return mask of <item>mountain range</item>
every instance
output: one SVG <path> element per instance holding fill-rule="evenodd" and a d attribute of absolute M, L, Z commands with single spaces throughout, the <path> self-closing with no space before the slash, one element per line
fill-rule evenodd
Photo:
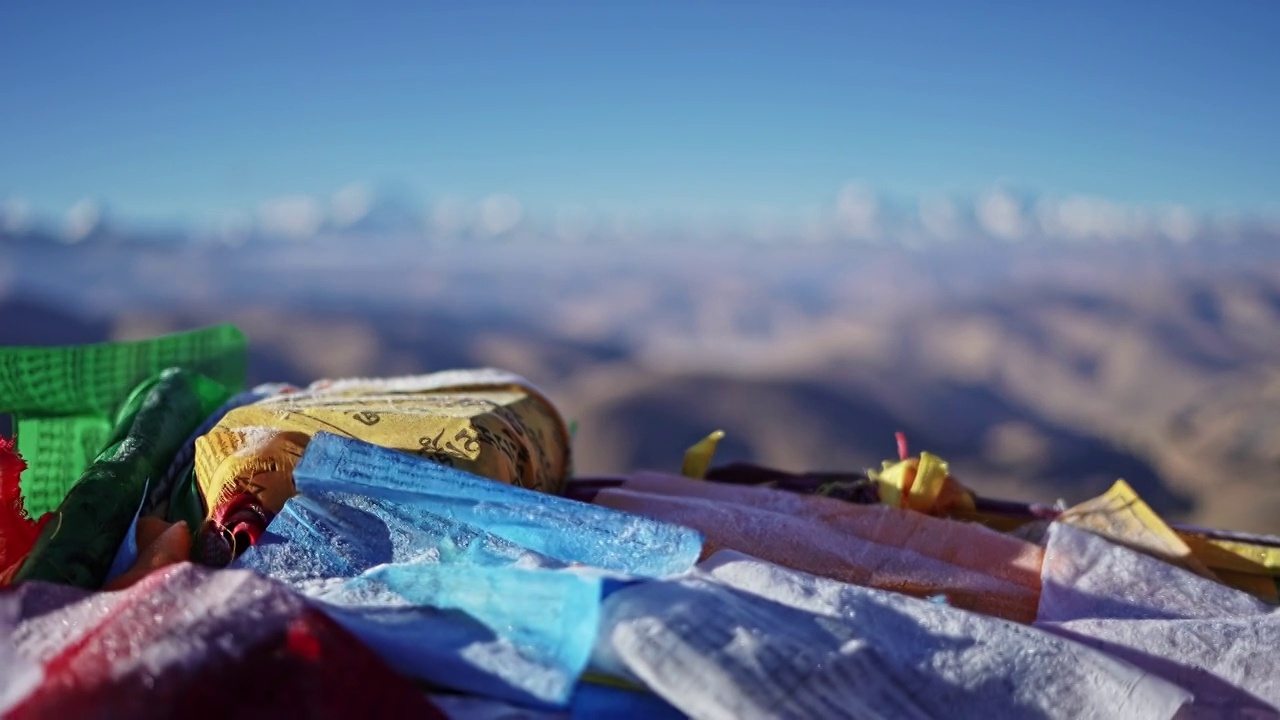
<path fill-rule="evenodd" d="M 363 237 L 301 243 L 204 244 L 112 236 L 74 246 L 15 236 L 0 239 L 0 344 L 59 344 L 142 337 L 223 320 L 237 322 L 252 338 L 251 379 L 303 383 L 322 377 L 420 372 L 489 364 L 521 373 L 544 389 L 579 427 L 575 449 L 578 472 L 607 473 L 642 468 L 677 470 L 685 447 L 718 428 L 727 431 L 717 460 L 748 459 L 790 470 L 865 469 L 895 455 L 894 431 L 905 431 L 913 450 L 931 450 L 949 461 L 956 477 L 987 495 L 1044 502 L 1084 500 L 1122 477 L 1167 518 L 1246 530 L 1280 533 L 1280 247 L 1262 238 L 1226 243 L 968 243 L 918 249 L 880 244 L 818 243 L 458 243 L 442 246 L 376 233 Z"/>

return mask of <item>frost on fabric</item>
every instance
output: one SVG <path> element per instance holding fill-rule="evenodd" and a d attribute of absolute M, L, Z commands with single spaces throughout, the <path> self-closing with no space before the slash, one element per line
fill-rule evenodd
<path fill-rule="evenodd" d="M 299 492 L 351 492 L 410 506 L 477 527 L 517 545 L 564 562 L 579 563 L 645 577 L 663 577 L 686 571 L 696 562 L 703 546 L 700 533 L 685 527 L 499 483 L 404 453 L 325 433 L 316 434 L 293 475 Z"/>
<path fill-rule="evenodd" d="M 882 506 L 862 506 L 828 498 L 805 496 L 764 488 L 729 486 L 644 473 L 628 479 L 622 488 L 601 490 L 594 503 L 692 527 L 706 534 L 704 557 L 722 549 L 738 550 L 782 565 L 855 584 L 891 590 L 921 597 L 944 594 L 953 605 L 1025 623 L 1034 619 L 1039 592 L 1042 549 L 972 524 L 929 517 L 920 513 Z"/>
<path fill-rule="evenodd" d="M 17 608 L 17 625 L 12 635 L 18 655 L 43 667 L 45 680 L 15 707 L 7 717 L 128 717 L 132 718 L 305 716 L 341 718 L 358 714 L 441 717 L 412 684 L 397 675 L 363 645 L 284 586 L 251 573 L 235 571 L 216 572 L 186 564 L 158 571 L 124 592 L 93 593 L 37 582 L 27 583 L 0 597 L 0 608 Z"/>
<path fill-rule="evenodd" d="M 249 569 L 289 582 L 318 578 L 353 577 L 379 564 L 397 563 L 475 564 L 493 566 L 558 567 L 564 564 L 475 527 L 431 512 L 425 507 L 351 493 L 311 489 L 289 500 L 256 544 L 237 559 L 233 566 Z"/>
<path fill-rule="evenodd" d="M 1044 589 L 1036 626 L 1105 651 L 1196 693 L 1193 712 L 1233 716 L 1249 712 L 1280 713 L 1280 611 L 1249 595 L 1170 564 L 1110 542 L 1098 535 L 1056 522 L 1049 529 L 1043 582 Z"/>
<path fill-rule="evenodd" d="M 353 579 L 311 590 L 318 606 L 368 644 L 401 673 L 445 687 L 526 704 L 557 707 L 567 704 L 589 657 L 597 633 L 601 595 L 601 579 L 564 571 L 459 565 L 380 565 Z"/>
<path fill-rule="evenodd" d="M 605 604 L 601 643 L 607 643 L 614 658 L 666 700 L 694 717 L 917 717 L 1170 718 L 1189 697 L 1186 692 L 1094 650 L 1027 627 L 945 606 L 791 571 L 736 554 L 723 553 L 707 564 L 708 576 L 630 586 L 610 596 Z"/>

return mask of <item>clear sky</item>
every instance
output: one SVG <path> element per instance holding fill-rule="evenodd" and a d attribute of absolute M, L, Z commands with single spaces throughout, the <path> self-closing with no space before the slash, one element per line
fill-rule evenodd
<path fill-rule="evenodd" d="M 999 182 L 1047 193 L 1084 193 L 1127 203 L 1176 203 L 1199 209 L 1264 209 L 1280 199 L 1280 1 L 1011 2 L 755 2 L 413 2 L 75 3 L 7 2 L 0 11 L 0 197 L 21 197 L 40 212 L 61 213 L 82 198 L 95 197 L 123 216 L 189 220 L 291 194 L 328 195 L 354 181 L 395 187 L 414 197 L 512 195 L 533 209 L 570 203 L 654 212 L 706 208 L 732 213 L 766 205 L 785 209 L 826 202 L 850 179 L 894 196 L 975 192 Z"/>

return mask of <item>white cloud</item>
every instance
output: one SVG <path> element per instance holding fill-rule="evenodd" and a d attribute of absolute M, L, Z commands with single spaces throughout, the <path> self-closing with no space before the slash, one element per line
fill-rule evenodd
<path fill-rule="evenodd" d="M 954 202 L 945 196 L 924 197 L 919 200 L 918 213 L 921 226 L 935 238 L 943 240 L 952 240 L 956 238 L 960 229 L 960 219 L 958 210 Z"/>
<path fill-rule="evenodd" d="M 1269 204 L 1263 209 L 1261 223 L 1264 232 L 1274 236 L 1280 237 L 1280 203 L 1275 204 Z"/>
<path fill-rule="evenodd" d="M 1100 198 L 1077 195 L 1058 200 L 1050 198 L 1042 199 L 1037 207 L 1037 217 L 1042 231 L 1046 236 L 1072 240 L 1108 240 L 1133 239 L 1146 234 L 1148 224 L 1146 216 L 1141 210 Z"/>
<path fill-rule="evenodd" d="M 794 223 L 790 223 L 779 208 L 771 205 L 760 205 L 747 212 L 744 219 L 744 229 L 747 237 L 758 242 L 769 243 L 794 239 L 795 230 Z"/>
<path fill-rule="evenodd" d="M 427 220 L 428 227 L 438 235 L 446 237 L 452 237 L 462 232 L 472 223 L 472 209 L 470 205 L 465 199 L 455 196 L 445 196 L 438 199 L 433 205 L 429 213 Z"/>
<path fill-rule="evenodd" d="M 725 237 L 726 229 L 710 208 L 703 207 L 695 210 L 690 217 L 686 217 L 683 221 L 685 232 L 695 243 L 709 243 L 721 240 Z"/>
<path fill-rule="evenodd" d="M 1208 223 L 1207 231 L 1212 234 L 1213 239 L 1226 243 L 1233 243 L 1239 241 L 1244 234 L 1246 223 L 1245 219 L 1239 212 L 1228 212 L 1211 219 Z M 1280 225 L 1276 225 L 1275 229 L 1280 230 Z M 1271 234 L 1280 234 L 1273 231 Z"/>
<path fill-rule="evenodd" d="M 225 213 L 213 223 L 212 232 L 217 239 L 232 245 L 237 245 L 246 241 L 253 230 L 253 219 L 249 213 L 237 210 Z"/>
<path fill-rule="evenodd" d="M 478 214 L 476 228 L 480 235 L 487 237 L 494 237 L 507 233 L 518 225 L 523 216 L 523 208 L 520 202 L 511 196 L 503 194 L 496 194 L 488 197 L 481 201 L 478 208 Z"/>
<path fill-rule="evenodd" d="M 654 232 L 654 218 L 639 213 L 633 210 L 618 208 L 611 208 L 608 215 L 609 219 L 604 225 L 606 232 L 612 239 L 620 242 L 631 243 L 643 242 L 650 239 Z"/>
<path fill-rule="evenodd" d="M 33 219 L 30 204 L 22 198 L 12 197 L 6 199 L 0 210 L 0 229 L 12 234 L 20 234 L 30 229 L 33 223 Z"/>
<path fill-rule="evenodd" d="M 1036 204 L 1036 218 L 1042 234 L 1051 238 L 1059 238 L 1064 235 L 1063 224 L 1060 219 L 1060 202 L 1052 198 L 1041 198 Z"/>
<path fill-rule="evenodd" d="M 74 243 L 84 240 L 99 226 L 102 218 L 102 210 L 98 203 L 92 200 L 86 199 L 78 202 L 69 209 L 65 219 L 63 239 L 67 242 Z"/>
<path fill-rule="evenodd" d="M 579 242 L 589 235 L 592 229 L 593 221 L 589 211 L 585 206 L 575 204 L 562 207 L 557 211 L 554 223 L 554 233 L 557 238 L 566 242 Z"/>
<path fill-rule="evenodd" d="M 329 216 L 334 225 L 340 228 L 348 227 L 360 221 L 369 213 L 373 200 L 373 191 L 367 186 L 360 183 L 353 183 L 342 188 L 333 194 L 330 200 L 329 209 Z"/>
<path fill-rule="evenodd" d="M 1021 204 L 1019 200 L 1004 190 L 992 190 L 985 193 L 979 198 L 975 207 L 975 214 L 979 224 L 990 235 L 996 238 L 1006 240 L 1016 240 L 1022 238 L 1024 231 L 1024 223 Z"/>
<path fill-rule="evenodd" d="M 859 183 L 850 183 L 842 187 L 837 196 L 835 216 L 838 228 L 845 236 L 862 240 L 869 240 L 878 237 L 879 201 L 875 194 Z"/>
<path fill-rule="evenodd" d="M 800 210 L 797 229 L 799 239 L 807 243 L 813 244 L 827 242 L 831 237 L 831 224 L 829 216 L 818 206 L 808 206 Z"/>
<path fill-rule="evenodd" d="M 1161 232 L 1167 237 L 1175 242 L 1184 244 L 1194 239 L 1199 232 L 1200 226 L 1199 220 L 1191 210 L 1182 205 L 1175 205 L 1165 209 L 1158 221 Z"/>
<path fill-rule="evenodd" d="M 314 235 L 320 228 L 325 216 L 324 209 L 316 199 L 303 195 L 291 195 L 264 202 L 259 208 L 258 217 L 260 226 L 266 234 L 293 239 L 302 239 Z"/>

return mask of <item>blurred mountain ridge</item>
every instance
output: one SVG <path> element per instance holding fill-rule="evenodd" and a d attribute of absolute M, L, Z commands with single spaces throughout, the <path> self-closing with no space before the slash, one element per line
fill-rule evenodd
<path fill-rule="evenodd" d="M 715 428 L 728 431 L 718 460 L 749 459 L 789 469 L 864 469 L 894 455 L 893 432 L 906 431 L 914 450 L 932 450 L 951 462 L 956 476 L 986 494 L 1037 501 L 1081 501 L 1123 476 L 1158 510 L 1172 518 L 1253 531 L 1280 532 L 1280 267 L 1272 243 L 1056 245 L 976 243 L 929 252 L 889 246 L 839 244 L 706 246 L 664 244 L 547 246 L 509 241 L 422 248 L 404 240 L 227 245 L 119 240 L 69 245 L 7 239 L 0 246 L 0 344 L 60 344 L 140 337 L 225 320 L 238 323 L 252 338 L 252 380 L 306 382 L 322 377 L 408 373 L 491 364 L 523 374 L 553 396 L 567 418 L 579 421 L 577 468 L 583 474 L 648 468 L 677 470 L 684 448 Z"/>

